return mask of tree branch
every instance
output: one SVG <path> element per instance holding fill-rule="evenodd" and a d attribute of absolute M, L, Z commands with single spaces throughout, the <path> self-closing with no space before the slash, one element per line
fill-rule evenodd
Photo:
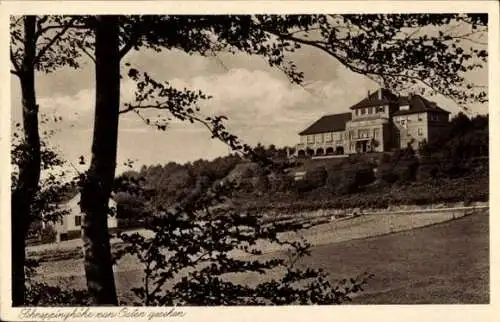
<path fill-rule="evenodd" d="M 79 46 L 80 50 L 90 58 L 94 63 L 95 65 L 96 61 L 92 54 L 87 51 L 84 46 Z"/>
<path fill-rule="evenodd" d="M 202 116 L 198 116 L 180 111 L 176 111 L 173 115 L 178 118 L 179 116 L 190 120 L 195 121 L 207 128 L 210 133 L 216 138 L 220 139 L 224 143 L 230 147 L 233 148 L 231 144 L 222 138 L 216 130 L 211 126 L 210 122 L 207 122 Z M 146 124 L 151 125 L 137 110 L 154 109 L 165 110 L 169 111 L 169 109 L 165 107 L 161 107 L 162 103 L 157 104 L 159 105 L 154 105 L 134 106 L 130 105 L 127 109 L 121 111 L 118 113 L 123 114 L 132 111 L 134 111 Z"/>
<path fill-rule="evenodd" d="M 65 32 L 70 28 L 72 24 L 76 19 L 77 18 L 72 18 L 69 23 L 52 38 L 47 45 L 46 45 L 40 50 L 39 51 L 38 55 L 34 58 L 33 63 L 33 65 L 36 65 L 43 56 L 48 49 L 59 39 L 60 39 Z"/>
<path fill-rule="evenodd" d="M 348 60 L 337 53 L 323 46 L 328 44 L 324 42 L 303 39 L 292 36 L 288 34 L 279 34 L 281 33 L 265 28 L 263 30 L 268 33 L 280 38 L 306 45 L 316 48 L 323 51 L 328 54 L 335 58 L 347 68 L 352 71 L 366 76 L 372 75 L 384 77 L 403 78 L 409 80 L 414 80 L 424 85 L 433 91 L 437 93 L 445 96 L 450 98 L 456 103 L 461 106 L 456 100 L 445 93 L 420 77 L 416 76 L 394 73 L 383 72 L 377 71 L 372 71 L 355 66 L 347 61 Z"/>
<path fill-rule="evenodd" d="M 120 59 L 122 59 L 137 43 L 141 36 L 141 34 L 139 31 L 135 31 L 130 38 L 126 44 L 120 49 L 119 54 Z"/>
<path fill-rule="evenodd" d="M 43 33 L 39 33 L 39 32 L 42 28 L 43 23 L 45 23 L 48 19 L 50 17 L 46 16 L 41 16 L 37 21 L 37 30 L 35 34 L 36 39 L 37 38 Z"/>
<path fill-rule="evenodd" d="M 55 29 L 59 29 L 63 28 L 68 27 L 72 29 L 89 29 L 89 26 L 85 25 L 73 25 L 73 24 L 68 26 L 68 24 L 58 24 L 54 25 L 50 25 L 45 27 L 38 30 L 36 36 L 37 38 L 44 33 L 50 30 Z M 76 21 L 76 18 L 73 18 L 73 23 L 75 19 Z"/>
<path fill-rule="evenodd" d="M 14 67 L 15 72 L 17 72 L 14 74 L 18 75 L 21 69 L 18 63 L 15 58 L 14 52 L 13 51 L 11 47 L 10 49 L 10 58 L 12 63 Z"/>

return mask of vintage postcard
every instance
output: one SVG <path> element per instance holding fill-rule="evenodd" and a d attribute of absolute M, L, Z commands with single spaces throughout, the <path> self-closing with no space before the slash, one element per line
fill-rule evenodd
<path fill-rule="evenodd" d="M 8 1 L 0 3 L 2 28 L 1 197 L 2 263 L 0 309 L 2 321 L 186 320 L 213 320 L 359 321 L 364 320 L 493 321 L 498 308 L 498 251 L 497 222 L 490 210 L 499 207 L 495 199 L 498 150 L 499 4 L 493 1 L 265 1 L 43 1 Z"/>

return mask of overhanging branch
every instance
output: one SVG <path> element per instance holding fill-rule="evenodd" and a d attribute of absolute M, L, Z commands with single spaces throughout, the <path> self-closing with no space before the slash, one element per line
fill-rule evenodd
<path fill-rule="evenodd" d="M 51 46 L 59 39 L 63 36 L 72 25 L 72 23 L 77 19 L 75 18 L 71 18 L 73 19 L 68 22 L 68 24 L 63 27 L 45 46 L 41 48 L 36 56 L 33 61 L 33 65 L 36 65 Z"/>
<path fill-rule="evenodd" d="M 10 50 L 10 58 L 12 63 L 14 67 L 15 74 L 18 75 L 21 69 L 17 61 L 14 53 L 11 47 Z"/>

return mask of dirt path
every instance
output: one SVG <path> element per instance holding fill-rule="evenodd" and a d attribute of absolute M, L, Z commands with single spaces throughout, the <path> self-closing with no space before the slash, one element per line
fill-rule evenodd
<path fill-rule="evenodd" d="M 330 224 L 322 225 L 309 230 L 305 230 L 305 235 L 313 239 L 308 240 L 315 245 L 319 242 L 319 244 L 343 241 L 349 239 L 366 237 L 408 229 L 446 220 L 460 216 L 468 211 L 472 211 L 475 209 L 487 208 L 487 206 L 480 206 L 478 207 L 458 207 L 438 209 L 415 209 L 400 211 L 392 211 L 389 213 L 381 211 L 369 213 L 366 213 L 362 216 L 353 219 L 341 220 L 332 220 Z M 78 238 L 57 243 L 44 244 L 27 247 L 27 253 L 32 254 L 49 251 L 58 251 L 75 249 L 82 246 L 82 240 Z M 366 220 L 371 221 L 375 220 L 378 224 L 373 227 L 374 231 L 367 230 L 360 226 L 360 231 L 349 229 L 346 231 L 347 235 L 341 233 L 344 228 L 352 228 Z M 146 237 L 151 237 L 151 232 L 144 229 L 127 230 L 127 233 L 139 233 Z M 122 241 L 117 238 L 111 238 L 112 244 Z M 312 213 L 311 219 L 316 219 L 320 217 L 326 217 L 323 215 L 317 216 Z M 411 216 L 410 220 L 408 220 L 407 216 Z"/>
<path fill-rule="evenodd" d="M 425 226 L 461 217 L 467 214 L 465 210 L 450 211 L 445 211 L 420 213 L 412 215 L 392 214 L 382 214 L 363 215 L 358 217 L 335 220 L 293 233 L 285 233 L 282 237 L 289 240 L 305 239 L 314 246 L 343 242 L 350 240 L 378 236 Z M 45 278 L 58 278 L 84 275 L 83 262 L 81 258 L 56 261 L 42 262 L 38 270 L 39 274 Z M 40 252 L 54 252 L 74 249 L 81 246 L 81 240 L 72 240 L 58 244 L 49 244 L 32 247 L 28 250 L 28 254 L 34 254 Z M 124 257 L 114 268 L 116 272 L 124 272 L 141 268 L 134 257 Z M 269 254 L 284 250 L 278 245 L 260 241 L 256 247 L 265 254 Z M 234 257 L 244 257 L 248 254 L 241 252 L 232 252 Z M 145 234 L 151 233 L 144 230 L 133 231 Z M 112 243 L 119 242 L 115 238 Z"/>

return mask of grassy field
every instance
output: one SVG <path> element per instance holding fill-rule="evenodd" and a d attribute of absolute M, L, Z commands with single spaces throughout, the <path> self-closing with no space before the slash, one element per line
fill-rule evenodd
<path fill-rule="evenodd" d="M 487 215 L 474 215 L 427 227 L 371 238 L 315 247 L 311 255 L 301 265 L 324 267 L 333 275 L 339 278 L 367 271 L 375 275 L 365 292 L 354 299 L 353 303 L 364 304 L 428 304 L 489 303 L 489 232 Z"/>
<path fill-rule="evenodd" d="M 310 257 L 304 259 L 298 265 L 313 267 L 322 267 L 331 274 L 332 279 L 348 278 L 366 272 L 374 275 L 365 292 L 354 298 L 353 303 L 360 304 L 467 303 L 487 303 L 489 299 L 489 252 L 488 219 L 487 210 L 480 213 L 416 229 L 387 234 L 381 236 L 365 238 L 363 231 L 368 226 L 373 234 L 374 217 L 357 218 L 358 223 L 346 221 L 345 227 L 334 232 L 325 225 L 310 230 L 306 237 L 325 236 L 326 240 L 316 240 Z M 75 288 L 83 288 L 85 284 L 83 266 L 81 260 L 65 260 L 65 261 L 42 263 L 42 275 L 45 280 Z M 137 286 L 141 283 L 142 270 L 135 264 L 133 259 L 127 258 L 117 268 L 115 273 L 118 290 L 121 300 L 129 303 L 134 299 L 129 288 Z M 229 278 L 238 283 L 255 284 L 264 277 L 254 274 L 240 274 Z M 284 255 L 278 251 L 266 253 L 263 257 L 270 258 Z M 354 240 L 345 240 L 347 230 L 351 231 L 351 238 L 362 238 Z M 270 272 L 265 278 L 271 278 L 279 272 Z M 379 227 L 387 227 L 387 223 L 380 221 Z M 336 235 L 335 239 L 328 238 L 327 233 Z M 420 216 L 419 225 L 423 225 L 424 221 Z M 403 220 L 401 216 L 397 216 L 398 220 Z M 385 233 L 380 229 L 379 234 Z"/>

